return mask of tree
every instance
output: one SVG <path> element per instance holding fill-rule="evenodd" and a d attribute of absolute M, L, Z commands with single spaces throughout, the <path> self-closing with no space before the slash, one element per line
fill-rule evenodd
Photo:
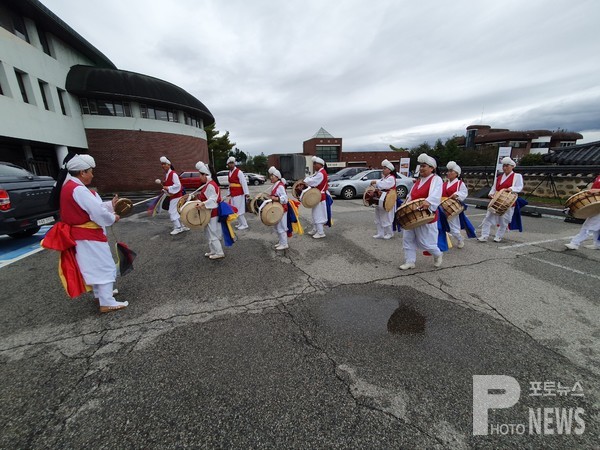
<path fill-rule="evenodd" d="M 254 171 L 261 174 L 266 174 L 268 170 L 268 163 L 267 156 L 265 156 L 261 151 L 261 154 L 254 157 L 253 160 Z"/>
<path fill-rule="evenodd" d="M 229 141 L 229 131 L 226 131 L 224 135 L 219 136 L 219 131 L 215 129 L 215 123 L 204 128 L 207 135 L 207 140 L 209 152 L 210 163 L 212 164 L 216 171 L 221 168 L 225 167 L 227 159 L 232 149 L 236 144 Z"/>
<path fill-rule="evenodd" d="M 229 152 L 229 156 L 231 156 L 235 157 L 236 161 L 240 163 L 240 165 L 242 165 L 246 163 L 248 157 L 245 152 L 242 151 L 235 147 L 234 150 Z"/>
<path fill-rule="evenodd" d="M 548 163 L 544 161 L 543 156 L 542 154 L 535 154 L 529 153 L 531 154 L 524 155 L 519 161 L 519 165 L 526 166 L 531 166 L 544 165 L 548 164 Z"/>

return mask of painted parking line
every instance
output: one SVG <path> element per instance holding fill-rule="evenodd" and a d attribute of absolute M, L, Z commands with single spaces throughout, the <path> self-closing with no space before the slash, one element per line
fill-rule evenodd
<path fill-rule="evenodd" d="M 600 280 L 600 276 L 589 273 L 575 269 L 570 267 L 555 263 L 551 262 L 535 257 L 528 255 L 524 255 L 523 257 L 537 261 L 548 265 L 568 271 L 577 274 L 589 277 Z"/>
<path fill-rule="evenodd" d="M 44 250 L 39 243 L 53 225 L 47 225 L 40 228 L 40 231 L 31 237 L 22 239 L 15 239 L 5 236 L 0 238 L 0 269 L 22 259 Z"/>
<path fill-rule="evenodd" d="M 499 247 L 499 249 L 503 250 L 516 248 L 534 245 L 554 242 L 568 240 L 570 240 L 574 237 L 572 236 L 568 237 L 566 237 L 555 239 L 553 239 L 538 241 L 523 243 L 511 245 Z"/>

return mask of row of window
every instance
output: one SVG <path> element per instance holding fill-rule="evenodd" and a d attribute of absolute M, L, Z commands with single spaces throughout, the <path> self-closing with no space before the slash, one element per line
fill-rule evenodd
<path fill-rule="evenodd" d="M 82 114 L 121 117 L 133 117 L 132 110 L 129 102 L 114 100 L 96 99 L 80 98 L 80 105 Z M 144 104 L 140 104 L 140 117 L 147 119 L 159 120 L 178 123 L 179 119 L 178 112 L 173 109 L 167 109 L 157 106 Z M 199 119 L 184 112 L 184 124 L 202 129 L 202 124 Z"/>
<path fill-rule="evenodd" d="M 334 162 L 338 161 L 338 154 L 339 146 L 317 146 L 316 151 L 316 156 L 322 158 L 326 162 Z"/>
<path fill-rule="evenodd" d="M 29 43 L 31 43 L 31 39 L 28 32 L 24 19 L 20 14 L 13 10 L 8 9 L 8 7 L 0 5 L 0 26 L 20 38 Z M 35 25 L 38 37 L 38 39 L 43 51 L 48 55 L 53 56 L 51 52 L 49 43 L 45 31 L 36 23 Z"/>
<path fill-rule="evenodd" d="M 34 105 L 36 104 L 33 98 L 33 84 L 30 83 L 30 76 L 26 73 L 14 67 L 14 72 L 21 97 L 23 102 Z M 54 104 L 52 101 L 51 88 L 48 83 L 40 79 L 39 78 L 37 83 L 41 96 L 44 108 L 49 111 L 54 111 Z M 65 105 L 65 99 L 66 91 L 63 90 L 57 87 L 56 90 L 62 115 L 68 115 Z M 10 96 L 10 91 L 7 86 L 4 88 L 0 82 L 0 95 Z M 2 67 L 2 63 L 0 60 L 0 74 L 2 79 L 5 79 L 4 67 Z"/>

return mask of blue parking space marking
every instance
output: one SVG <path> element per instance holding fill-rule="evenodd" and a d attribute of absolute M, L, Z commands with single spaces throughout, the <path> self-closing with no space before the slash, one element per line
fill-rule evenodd
<path fill-rule="evenodd" d="M 38 252 L 44 249 L 40 246 L 40 242 L 44 237 L 52 225 L 41 226 L 40 231 L 34 235 L 30 237 L 22 239 L 14 239 L 8 236 L 0 236 L 0 268 L 10 264 L 16 261 Z"/>

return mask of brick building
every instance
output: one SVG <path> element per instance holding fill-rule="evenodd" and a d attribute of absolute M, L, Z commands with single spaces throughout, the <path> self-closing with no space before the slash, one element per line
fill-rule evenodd
<path fill-rule="evenodd" d="M 214 123 L 214 118 L 205 105 L 180 87 L 154 77 L 118 69 L 108 58 L 37 0 L 4 0 L 0 4 L 0 159 L 21 166 L 38 175 L 56 176 L 64 157 L 69 153 L 90 153 L 97 161 L 93 184 L 100 192 L 155 189 L 154 179 L 162 174 L 158 157 L 168 155 L 178 171 L 193 168 L 198 160 L 208 161 L 208 148 L 204 127 Z"/>
<path fill-rule="evenodd" d="M 565 147 L 575 145 L 578 139 L 584 138 L 580 133 L 560 131 L 538 130 L 512 131 L 508 129 L 492 128 L 488 125 L 469 125 L 466 130 L 466 136 L 456 138 L 457 145 L 467 150 L 483 146 L 512 147 L 511 156 L 517 160 L 530 153 L 547 154 L 550 148 Z"/>
<path fill-rule="evenodd" d="M 329 173 L 334 173 L 345 167 L 361 166 L 368 167 L 380 167 L 381 161 L 387 159 L 395 165 L 398 170 L 400 159 L 409 157 L 408 152 L 382 151 L 343 152 L 343 139 L 332 135 L 323 128 L 320 128 L 311 138 L 303 142 L 303 156 L 317 156 L 323 159 L 327 164 Z M 270 165 L 277 165 L 278 155 L 270 155 L 268 161 Z"/>

